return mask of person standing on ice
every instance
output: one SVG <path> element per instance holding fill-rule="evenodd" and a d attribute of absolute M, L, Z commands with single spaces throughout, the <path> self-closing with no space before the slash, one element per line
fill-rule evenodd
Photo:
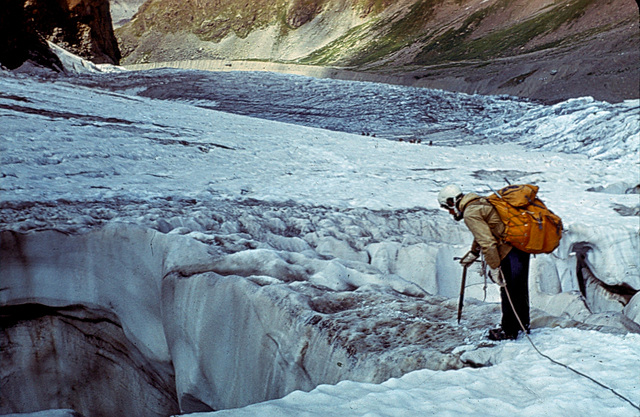
<path fill-rule="evenodd" d="M 500 286 L 502 313 L 501 327 L 489 331 L 488 339 L 495 340 L 516 339 L 521 328 L 517 318 L 514 313 L 506 293 L 508 291 L 518 315 L 525 329 L 529 330 L 529 301 L 528 286 L 529 254 L 511 246 L 503 240 L 505 227 L 496 210 L 488 200 L 473 193 L 463 194 L 459 186 L 455 185 L 447 185 L 439 192 L 438 199 L 441 207 L 449 211 L 456 221 L 464 220 L 465 224 L 475 237 L 470 250 L 459 262 L 465 267 L 471 265 L 482 253 L 489 268 L 489 274 L 491 279 Z"/>

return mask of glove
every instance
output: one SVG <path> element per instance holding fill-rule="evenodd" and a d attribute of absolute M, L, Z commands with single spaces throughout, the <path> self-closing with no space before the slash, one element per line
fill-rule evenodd
<path fill-rule="evenodd" d="M 478 259 L 478 255 L 470 251 L 469 251 L 461 258 L 459 262 L 463 267 L 467 267 L 469 266 Z"/>
<path fill-rule="evenodd" d="M 501 287 L 506 287 L 506 281 L 500 267 L 496 268 L 490 268 L 489 273 L 489 275 L 493 282 L 494 282 Z"/>

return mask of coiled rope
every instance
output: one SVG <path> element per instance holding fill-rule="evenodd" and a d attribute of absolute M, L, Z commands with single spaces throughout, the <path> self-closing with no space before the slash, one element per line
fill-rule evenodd
<path fill-rule="evenodd" d="M 619 393 L 614 389 L 604 384 L 592 377 L 556 360 L 541 352 L 536 346 L 527 332 L 515 308 L 508 290 L 505 285 L 504 289 L 511 307 L 523 332 L 536 352 L 553 363 L 563 367 L 593 382 L 603 388 L 610 391 L 618 397 L 629 404 L 636 409 L 640 411 L 640 406 L 632 402 L 631 400 Z"/>

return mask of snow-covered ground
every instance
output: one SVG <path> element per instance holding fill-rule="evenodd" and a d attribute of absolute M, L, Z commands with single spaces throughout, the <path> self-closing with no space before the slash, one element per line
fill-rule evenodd
<path fill-rule="evenodd" d="M 232 416 L 237 417 L 260 416 L 307 417 L 318 416 L 362 416 L 407 417 L 433 415 L 438 416 L 618 416 L 638 415 L 638 411 L 610 392 L 560 366 L 551 364 L 536 353 L 526 340 L 505 343 L 489 354 L 496 358 L 500 364 L 488 368 L 447 371 L 419 370 L 381 384 L 368 384 L 346 381 L 333 385 L 323 385 L 308 393 L 297 391 L 284 398 L 250 406 L 240 409 L 191 415 L 196 416 Z M 554 358 L 617 389 L 627 386 L 624 393 L 637 400 L 638 386 L 637 364 L 640 359 L 637 345 L 640 340 L 637 334 L 613 337 L 596 332 L 571 329 L 554 330 L 547 329 L 535 332 L 533 337 L 538 348 Z M 620 362 L 621 355 L 628 355 L 628 361 Z"/>
<path fill-rule="evenodd" d="M 53 77 L 0 73 L 1 230 L 26 234 L 23 258 L 48 259 L 47 267 L 33 267 L 33 283 L 45 283 L 58 256 L 38 255 L 53 240 L 126 237 L 126 249 L 116 250 L 113 244 L 74 243 L 74 248 L 92 247 L 87 258 L 68 254 L 98 278 L 84 288 L 71 273 L 60 274 L 61 283 L 25 288 L 15 260 L 3 272 L 2 305 L 39 301 L 59 306 L 84 302 L 111 310 L 121 321 L 125 334 L 148 358 L 175 363 L 178 388 L 206 403 L 216 373 L 195 375 L 192 368 L 211 352 L 184 345 L 183 338 L 205 344 L 209 304 L 177 305 L 179 296 L 195 304 L 196 297 L 224 280 L 202 275 L 190 290 L 171 273 L 186 277 L 195 272 L 244 277 L 264 288 L 255 300 L 271 287 L 275 292 L 267 297 L 323 299 L 319 289 L 342 301 L 352 296 L 363 315 L 345 319 L 348 341 L 355 343 L 362 329 L 376 327 L 383 316 L 395 320 L 368 348 L 399 344 L 401 323 L 420 323 L 415 314 L 427 293 L 439 297 L 450 342 L 438 341 L 455 363 L 490 365 L 479 369 L 430 366 L 384 382 L 375 380 L 375 362 L 352 376 L 377 383 L 345 381 L 334 385 L 304 386 L 280 399 L 209 414 L 213 416 L 293 416 L 544 415 L 565 416 L 640 415 L 640 335 L 630 332 L 640 324 L 639 267 L 640 101 L 612 104 L 581 98 L 549 106 L 506 97 L 483 97 L 383 85 L 254 73 L 207 73 L 167 70 Z M 531 270 L 531 298 L 536 310 L 531 339 L 544 353 L 589 375 L 628 398 L 635 406 L 588 380 L 539 356 L 526 339 L 487 345 L 478 323 L 498 323 L 496 288 L 484 290 L 478 269 L 470 273 L 465 320 L 457 326 L 454 315 L 461 269 L 452 258 L 465 252 L 472 239 L 467 230 L 437 207 L 436 195 L 444 184 L 459 183 L 465 191 L 487 194 L 505 185 L 505 180 L 539 184 L 541 198 L 565 221 L 562 245 L 552 254 L 534 257 Z M 120 277 L 109 291 L 111 269 L 148 269 L 165 281 L 145 277 L 146 293 Z M 593 276 L 585 307 L 577 264 L 584 265 Z M 128 249 L 143 258 L 110 266 L 106 253 L 126 255 Z M 187 325 L 170 328 L 165 311 L 175 311 Z M 168 284 L 176 298 L 161 308 L 153 303 L 166 298 Z M 598 287 L 596 280 L 627 295 L 611 295 Z M 165 256 L 153 251 L 156 235 L 167 250 Z M 376 356 L 388 369 L 401 353 L 391 357 Z M 120 234 L 122 224 L 142 230 Z M 240 407 L 248 401 L 220 399 Z M 251 345 L 252 331 L 242 337 Z M 367 303 L 376 314 L 365 315 Z M 252 372 L 240 362 L 236 369 Z M 242 362 L 242 350 L 233 358 Z"/>

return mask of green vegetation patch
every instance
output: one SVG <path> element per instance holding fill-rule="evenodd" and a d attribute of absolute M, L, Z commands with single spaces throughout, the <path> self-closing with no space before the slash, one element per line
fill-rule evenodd
<path fill-rule="evenodd" d="M 438 4 L 443 2 L 443 0 L 422 0 L 413 4 L 409 12 L 402 18 L 392 24 L 387 32 L 382 36 L 372 41 L 365 50 L 363 50 L 354 55 L 350 60 L 350 65 L 360 65 L 377 61 L 385 57 L 410 45 L 423 34 L 426 29 L 428 23 L 431 19 Z"/>
<path fill-rule="evenodd" d="M 371 22 L 369 22 L 355 27 L 349 30 L 346 34 L 323 47 L 318 49 L 306 57 L 300 60 L 301 63 L 316 65 L 327 65 L 339 63 L 344 56 L 345 52 L 353 50 L 357 48 L 359 43 L 365 39 L 371 25 Z"/>
<path fill-rule="evenodd" d="M 575 0 L 558 5 L 530 19 L 507 28 L 489 34 L 481 38 L 469 41 L 467 39 L 473 32 L 472 28 L 498 9 L 508 4 L 510 0 L 505 0 L 489 8 L 476 12 L 465 21 L 459 29 L 453 29 L 430 41 L 415 58 L 414 63 L 421 65 L 435 64 L 450 61 L 476 59 L 483 60 L 515 54 L 530 41 L 536 37 L 554 31 L 564 24 L 568 23 L 582 16 L 586 8 L 596 0 Z M 552 45 L 542 45 L 535 49 L 545 49 Z"/>
<path fill-rule="evenodd" d="M 335 64 L 354 65 L 355 66 L 377 61 L 389 55 L 410 45 L 424 33 L 437 5 L 443 2 L 443 0 L 419 0 L 412 5 L 408 13 L 398 20 L 373 18 L 367 23 L 354 28 L 344 35 L 324 47 L 317 50 L 301 62 L 312 64 L 323 65 Z M 379 7 L 387 7 L 389 2 L 382 2 Z"/>

